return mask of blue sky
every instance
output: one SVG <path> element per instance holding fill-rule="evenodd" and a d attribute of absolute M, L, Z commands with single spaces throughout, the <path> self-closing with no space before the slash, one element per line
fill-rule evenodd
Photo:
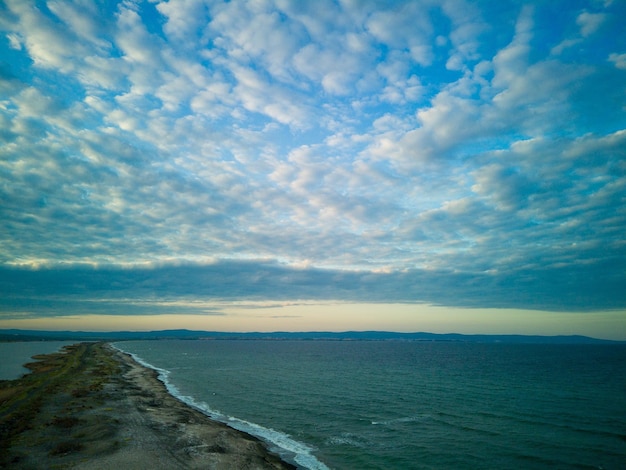
<path fill-rule="evenodd" d="M 161 318 L 185 325 L 246 330 L 366 328 L 418 330 L 579 333 L 626 338 L 626 36 L 623 31 L 626 3 L 621 1 L 312 1 L 6 1 L 0 4 L 0 301 L 0 326 L 48 326 L 63 318 L 63 325 L 88 328 L 90 319 L 109 317 L 112 330 L 128 315 L 136 328 L 158 326 Z M 367 322 L 358 312 L 371 311 L 365 304 L 381 307 Z"/>

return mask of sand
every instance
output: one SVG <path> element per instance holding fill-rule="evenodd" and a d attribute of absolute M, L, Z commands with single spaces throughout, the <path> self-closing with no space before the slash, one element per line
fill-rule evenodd
<path fill-rule="evenodd" d="M 33 372 L 16 381 L 0 381 L 0 468 L 30 468 L 121 469 L 295 469 L 268 450 L 260 440 L 215 421 L 198 411 L 189 407 L 168 393 L 163 383 L 158 380 L 156 372 L 140 365 L 129 356 L 104 343 L 82 343 L 65 348 L 65 352 L 35 357 L 41 361 L 27 365 Z"/>

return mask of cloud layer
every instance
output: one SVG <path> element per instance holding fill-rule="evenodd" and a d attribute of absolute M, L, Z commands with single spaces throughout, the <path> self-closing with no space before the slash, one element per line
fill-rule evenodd
<path fill-rule="evenodd" d="M 61 315 L 84 313 L 136 314 L 183 313 L 207 315 L 219 314 L 218 302 L 243 300 L 254 301 L 332 300 L 365 303 L 418 303 L 454 307 L 540 310 L 586 312 L 624 308 L 623 276 L 594 276 L 600 268 L 609 273 L 618 271 L 619 267 L 606 263 L 588 268 L 584 266 L 538 270 L 526 269 L 507 274 L 477 274 L 454 271 L 418 270 L 384 273 L 357 271 L 309 269 L 295 269 L 273 264 L 253 262 L 220 262 L 210 265 L 163 266 L 158 268 L 72 267 L 37 270 L 14 268 L 0 269 L 0 291 L 8 293 L 0 299 L 0 308 L 6 318 L 18 319 L 30 314 Z"/>
<path fill-rule="evenodd" d="M 434 0 L 381 3 L 374 1 L 203 1 L 35 2 L 6 0 L 0 9 L 0 264 L 19 279 L 24 267 L 43 267 L 57 274 L 59 265 L 124 266 L 168 280 L 170 264 L 198 263 L 201 274 L 188 272 L 199 295 L 280 297 L 287 287 L 292 297 L 365 298 L 473 306 L 515 306 L 583 309 L 625 307 L 626 263 L 626 38 L 622 31 L 626 4 L 607 1 L 503 2 L 499 3 Z M 241 285 L 220 283 L 232 267 L 246 266 Z M 271 280 L 256 291 L 249 274 L 255 271 L 261 280 L 271 265 Z"/>

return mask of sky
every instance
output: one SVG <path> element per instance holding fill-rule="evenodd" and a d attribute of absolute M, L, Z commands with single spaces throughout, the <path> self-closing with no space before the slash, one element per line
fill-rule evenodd
<path fill-rule="evenodd" d="M 626 35 L 623 29 L 626 7 L 624 0 L 478 1 L 450 0 L 380 1 L 358 0 L 196 0 L 50 1 L 1 0 L 0 5 L 0 328 L 99 330 L 182 328 L 233 331 L 383 330 L 476 333 L 571 334 L 626 340 Z"/>

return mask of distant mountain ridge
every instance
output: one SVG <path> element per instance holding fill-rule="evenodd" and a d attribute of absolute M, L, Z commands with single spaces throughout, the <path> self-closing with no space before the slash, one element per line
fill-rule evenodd
<path fill-rule="evenodd" d="M 501 343 L 536 344 L 540 343 L 561 344 L 626 344 L 626 342 L 601 339 L 578 335 L 549 336 L 533 335 L 512 335 L 460 334 L 456 333 L 442 334 L 424 332 L 406 333 L 383 331 L 310 332 L 232 332 L 198 331 L 182 329 L 172 330 L 140 331 L 92 332 L 24 330 L 17 329 L 0 329 L 0 341 L 40 341 L 44 340 L 91 341 L 157 340 L 168 339 L 210 339 L 221 340 L 225 339 L 244 340 L 334 340 L 341 341 L 358 340 L 381 341 L 385 340 L 408 341 L 441 341 L 495 343 Z"/>

